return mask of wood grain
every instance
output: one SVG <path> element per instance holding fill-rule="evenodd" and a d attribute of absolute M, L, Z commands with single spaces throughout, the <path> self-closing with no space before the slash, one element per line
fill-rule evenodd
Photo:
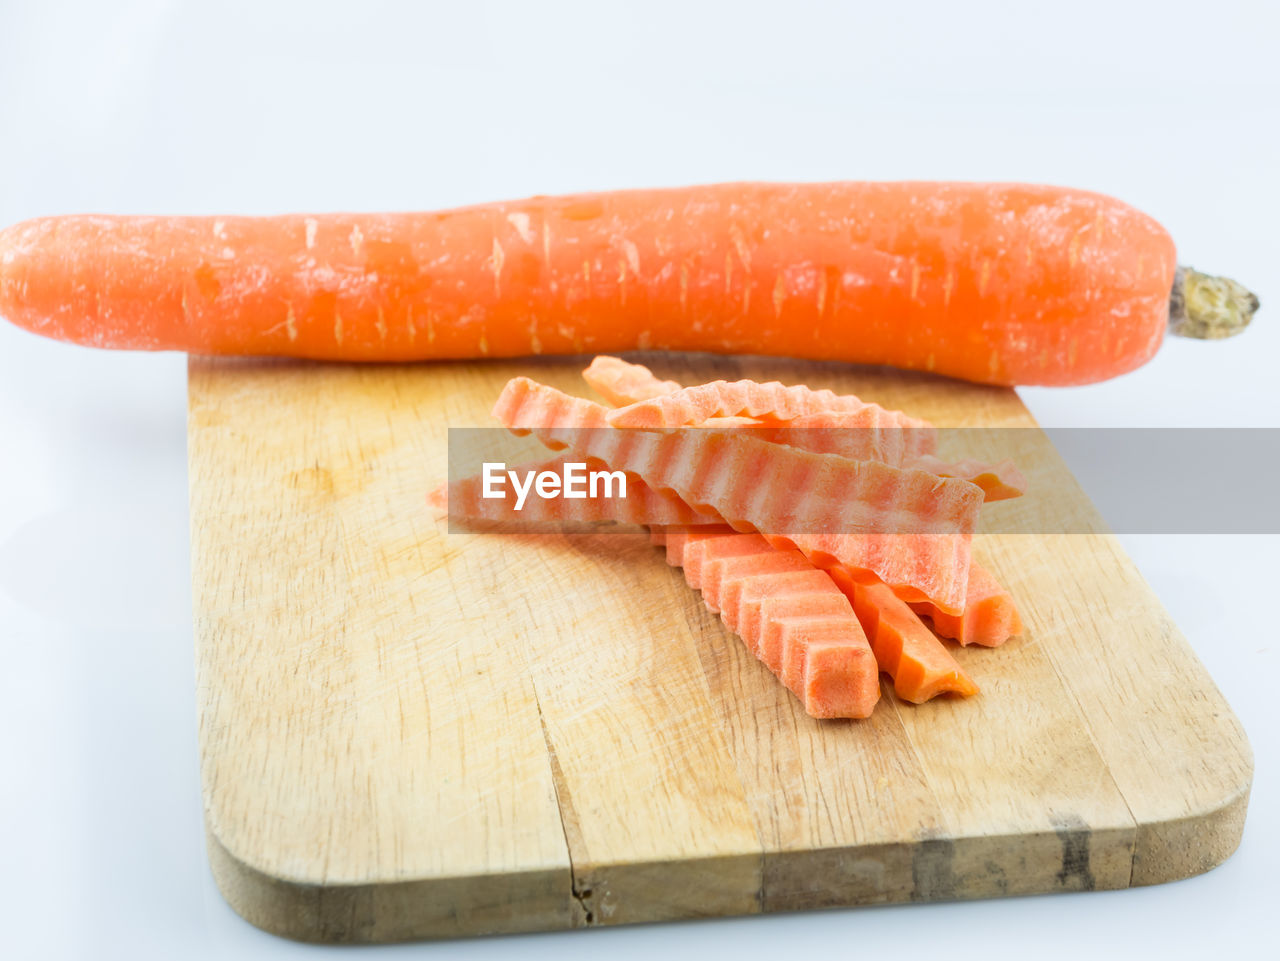
<path fill-rule="evenodd" d="M 1239 842 L 1252 774 L 1248 742 L 1221 695 L 1013 392 L 885 370 L 758 359 L 648 357 L 659 374 L 689 381 L 743 375 L 850 391 L 948 425 L 1019 427 L 1017 459 L 1034 484 L 1055 494 L 996 507 L 1026 512 L 1027 524 L 1091 534 L 983 534 L 975 551 L 1018 598 L 1029 630 L 1000 650 L 955 650 L 983 694 L 916 707 L 886 696 L 867 722 L 815 722 L 638 535 L 452 535 L 424 509 L 425 492 L 446 474 L 446 426 L 489 425 L 488 410 L 506 378 L 522 372 L 580 394 L 580 359 L 377 367 L 191 359 L 189 439 L 193 563 L 202 768 L 211 861 L 218 884 L 239 913 L 265 929 L 309 941 L 373 941 L 606 924 L 867 903 L 1122 887 L 1181 878 L 1219 864 Z"/>

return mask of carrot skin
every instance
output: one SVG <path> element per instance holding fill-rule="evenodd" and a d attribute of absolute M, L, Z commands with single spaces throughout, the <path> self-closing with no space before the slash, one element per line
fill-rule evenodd
<path fill-rule="evenodd" d="M 0 315 L 36 333 L 93 346 L 362 361 L 402 361 L 662 349 L 761 354 L 885 364 L 996 384 L 1073 384 L 1104 380 L 1149 360 L 1163 338 L 1175 265 L 1175 249 L 1167 232 L 1149 217 L 1112 198 L 1073 189 L 1010 184 L 841 182 L 821 184 L 746 183 L 534 198 L 431 213 L 290 215 L 258 218 L 73 216 L 32 220 L 0 231 Z"/>

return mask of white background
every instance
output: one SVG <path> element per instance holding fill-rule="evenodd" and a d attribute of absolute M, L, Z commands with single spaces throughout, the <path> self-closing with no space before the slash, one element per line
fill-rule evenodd
<path fill-rule="evenodd" d="M 1183 261 L 1239 277 L 1270 302 L 1247 335 L 1220 345 L 1170 341 L 1146 369 L 1101 386 L 1022 391 L 1043 424 L 1280 426 L 1280 251 L 1278 21 L 1271 3 L 1162 3 L 708 4 L 320 4 L 120 2 L 68 4 L 0 3 L 0 224 L 63 211 L 236 213 L 430 208 L 537 193 L 737 179 L 1000 179 L 1064 183 L 1114 194 L 1151 213 L 1175 234 Z M 320 951 L 262 934 L 234 916 L 211 883 L 203 848 L 194 707 L 186 499 L 184 357 L 103 353 L 45 341 L 0 323 L 0 901 L 7 919 L 0 949 L 7 957 L 307 957 Z M 1218 955 L 1265 944 L 1277 891 L 1276 598 L 1280 537 L 1125 537 L 1125 542 L 1244 722 L 1257 753 L 1255 789 L 1241 851 L 1211 874 L 1178 884 L 1123 892 L 831 912 L 384 948 L 379 957 L 697 957 L 721 950 L 742 959 L 812 952 L 867 956 L 909 951 L 953 958 Z M 1229 464 L 1206 497 L 1231 495 Z"/>

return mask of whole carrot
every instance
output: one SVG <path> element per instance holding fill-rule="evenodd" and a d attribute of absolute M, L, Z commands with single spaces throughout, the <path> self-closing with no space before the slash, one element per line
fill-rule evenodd
<path fill-rule="evenodd" d="M 750 183 L 547 197 L 428 213 L 247 217 L 58 217 L 29 221 L 0 232 L 0 314 L 39 334 L 102 347 L 369 361 L 396 361 L 662 348 L 882 363 L 997 384 L 1071 384 L 1100 380 L 1128 371 L 1152 357 L 1173 314 L 1174 328 L 1199 336 L 1224 336 L 1245 326 L 1258 301 L 1232 282 L 1176 271 L 1174 243 L 1159 223 L 1117 200 L 1075 189 L 1005 184 L 847 182 L 799 185 Z"/>

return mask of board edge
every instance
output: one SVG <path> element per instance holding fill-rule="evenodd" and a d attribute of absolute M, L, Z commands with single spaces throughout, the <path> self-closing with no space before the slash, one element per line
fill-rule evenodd
<path fill-rule="evenodd" d="M 568 867 L 537 868 L 505 874 L 413 879 L 363 884 L 322 884 L 293 881 L 268 874 L 235 855 L 216 835 L 206 817 L 205 830 L 209 866 L 219 892 L 235 913 L 258 929 L 289 940 L 313 944 L 405 942 L 561 930 L 573 927 L 571 882 Z"/>
<path fill-rule="evenodd" d="M 1182 880 L 1206 873 L 1222 864 L 1234 854 L 1242 841 L 1253 778 L 1252 749 L 1249 749 L 1247 776 L 1233 793 L 1215 805 L 1186 816 L 1138 824 L 1130 887 L 1152 886 Z"/>

